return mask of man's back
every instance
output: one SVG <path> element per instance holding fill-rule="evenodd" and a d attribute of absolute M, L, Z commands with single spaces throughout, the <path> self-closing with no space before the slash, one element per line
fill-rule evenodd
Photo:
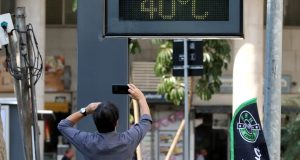
<path fill-rule="evenodd" d="M 150 130 L 152 121 L 150 111 L 146 98 L 142 92 L 133 84 L 128 84 L 128 90 L 130 97 L 137 101 L 137 102 L 140 107 L 140 113 L 141 117 L 139 123 L 135 124 L 128 130 L 120 134 L 115 131 L 118 123 L 119 115 L 118 108 L 112 103 L 108 101 L 100 102 L 93 102 L 78 111 L 73 113 L 63 120 L 58 124 L 58 128 L 62 135 L 80 151 L 84 155 L 86 159 L 91 160 L 127 160 L 132 158 L 134 154 L 136 148 L 143 138 L 148 131 Z M 82 119 L 92 113 L 94 122 L 98 131 L 97 133 L 93 133 L 81 131 L 73 127 L 77 123 Z"/>
<path fill-rule="evenodd" d="M 108 133 L 104 133 L 106 134 L 100 133 L 95 133 L 91 134 L 90 139 L 86 140 L 86 144 L 84 144 L 84 148 L 90 152 L 84 155 L 90 159 L 130 159 L 133 155 L 135 148 L 136 147 L 132 146 L 134 140 L 130 140 L 130 138 L 124 135 L 124 133 L 121 134 L 116 132 L 112 132 Z"/>
<path fill-rule="evenodd" d="M 115 131 L 107 133 L 102 133 L 94 132 L 96 133 L 84 132 L 72 127 L 74 125 L 66 119 L 61 121 L 58 126 L 58 128 L 63 135 L 83 154 L 86 159 L 91 160 L 125 160 L 132 159 L 135 150 L 137 146 L 145 135 L 147 131 L 149 131 L 151 127 L 151 119 L 150 115 L 143 115 L 139 123 L 135 125 L 128 130 L 124 132 L 120 133 L 115 132 Z"/>

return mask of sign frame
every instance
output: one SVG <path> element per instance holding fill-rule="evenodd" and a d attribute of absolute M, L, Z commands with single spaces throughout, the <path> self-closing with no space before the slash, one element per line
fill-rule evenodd
<path fill-rule="evenodd" d="M 188 67 L 188 76 L 202 76 L 203 74 L 203 41 L 201 40 L 193 40 L 191 39 L 187 41 Z M 182 40 L 173 40 L 173 55 L 172 53 L 173 59 L 173 66 L 172 68 L 173 76 L 178 77 L 183 77 L 184 75 L 184 41 Z"/>
<path fill-rule="evenodd" d="M 147 21 L 127 20 L 123 21 L 119 19 L 119 0 L 104 0 L 104 18 L 103 37 L 123 37 L 140 38 L 138 37 L 147 38 L 153 38 L 157 37 L 162 38 L 244 38 L 243 27 L 243 0 L 228 0 L 229 4 L 228 15 L 229 13 L 229 21 L 160 21 L 156 21 L 152 20 Z"/>

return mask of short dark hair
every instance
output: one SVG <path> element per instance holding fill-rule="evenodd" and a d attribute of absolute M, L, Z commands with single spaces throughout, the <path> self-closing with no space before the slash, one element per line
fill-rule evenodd
<path fill-rule="evenodd" d="M 101 103 L 97 108 L 93 114 L 93 116 L 94 122 L 97 128 L 98 132 L 102 133 L 106 133 L 114 131 L 117 124 L 117 122 L 119 118 L 119 112 L 117 107 L 112 103 L 108 101 L 104 101 L 106 102 L 101 102 Z"/>

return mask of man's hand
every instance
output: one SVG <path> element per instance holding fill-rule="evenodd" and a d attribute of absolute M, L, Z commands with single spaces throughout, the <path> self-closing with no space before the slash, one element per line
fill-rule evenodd
<path fill-rule="evenodd" d="M 76 112 L 75 112 L 67 117 L 66 119 L 72 122 L 73 124 L 73 125 L 77 123 L 84 117 L 83 114 L 78 111 Z M 95 103 L 91 103 L 85 107 L 87 115 L 88 114 L 90 114 L 94 112 L 97 108 L 100 103 L 101 105 L 101 102 L 93 102 Z"/>
<path fill-rule="evenodd" d="M 101 103 L 102 102 L 92 102 L 94 103 L 90 103 L 86 108 L 86 113 L 89 114 L 94 113 L 94 112 Z"/>
<path fill-rule="evenodd" d="M 136 100 L 138 103 L 140 107 L 140 114 L 142 115 L 146 114 L 150 115 L 149 105 L 148 107 L 148 105 L 145 97 L 141 90 L 136 87 L 136 86 L 132 84 L 128 84 L 129 88 L 130 97 Z"/>
<path fill-rule="evenodd" d="M 128 90 L 130 94 L 131 98 L 132 98 L 138 101 L 144 99 L 145 99 L 145 97 L 143 93 L 142 93 L 140 89 L 139 89 L 133 84 L 128 84 L 129 88 L 129 90 Z"/>

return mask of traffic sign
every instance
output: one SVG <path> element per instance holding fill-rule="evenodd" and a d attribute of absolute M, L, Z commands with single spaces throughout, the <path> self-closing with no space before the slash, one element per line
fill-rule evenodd
<path fill-rule="evenodd" d="M 187 41 L 188 49 L 188 76 L 201 76 L 203 72 L 203 42 L 199 40 L 196 41 L 190 40 Z M 174 40 L 173 43 L 173 75 L 176 76 L 184 76 L 184 42 L 181 40 Z"/>

